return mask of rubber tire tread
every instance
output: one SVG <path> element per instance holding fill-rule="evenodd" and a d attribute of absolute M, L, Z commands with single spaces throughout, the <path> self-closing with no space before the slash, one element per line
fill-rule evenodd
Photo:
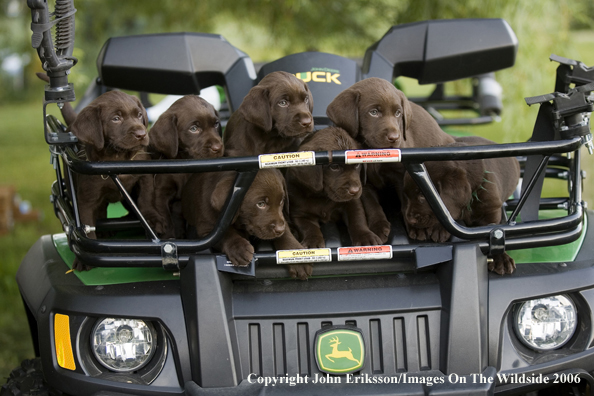
<path fill-rule="evenodd" d="M 63 395 L 63 393 L 49 388 L 43 377 L 42 367 L 40 358 L 28 359 L 22 362 L 20 367 L 13 369 L 6 383 L 0 389 L 0 396 L 58 396 Z"/>

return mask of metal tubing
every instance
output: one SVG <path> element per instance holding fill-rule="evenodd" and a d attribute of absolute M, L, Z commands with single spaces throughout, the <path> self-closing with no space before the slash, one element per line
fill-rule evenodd
<path fill-rule="evenodd" d="M 115 184 L 126 201 L 130 206 L 132 210 L 139 220 L 140 220 L 141 224 L 145 230 L 150 236 L 153 242 L 159 242 L 159 239 L 156 234 L 146 220 L 132 198 L 126 190 L 122 183 L 117 175 L 110 175 L 110 177 Z"/>
<path fill-rule="evenodd" d="M 520 212 L 533 189 L 537 182 L 544 169 L 546 169 L 547 163 L 549 159 L 549 156 L 544 156 L 541 161 L 523 193 L 520 198 L 517 206 L 510 217 L 508 224 L 513 224 Z"/>

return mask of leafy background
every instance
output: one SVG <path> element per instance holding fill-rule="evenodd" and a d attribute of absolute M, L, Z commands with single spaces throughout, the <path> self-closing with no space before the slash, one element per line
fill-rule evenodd
<path fill-rule="evenodd" d="M 355 58 L 361 58 L 366 48 L 381 37 L 392 25 L 429 19 L 468 18 L 505 18 L 517 34 L 520 44 L 515 67 L 497 72 L 497 78 L 504 90 L 504 113 L 500 122 L 472 129 L 498 142 L 521 142 L 529 138 L 538 109 L 525 106 L 523 98 L 551 92 L 554 88 L 555 64 L 548 61 L 550 54 L 555 54 L 594 65 L 594 3 L 590 0 L 546 0 L 536 1 L 502 0 L 202 0 L 198 2 L 187 0 L 152 1 L 138 0 L 76 0 L 76 46 L 74 54 L 80 61 L 70 75 L 78 97 L 82 96 L 86 87 L 96 76 L 95 61 L 99 50 L 108 37 L 132 34 L 183 31 L 219 33 L 235 46 L 249 54 L 255 62 L 266 62 L 294 52 L 317 50 Z M 61 231 L 49 201 L 49 193 L 54 174 L 49 162 L 49 152 L 42 136 L 42 111 L 43 85 L 33 73 L 42 70 L 36 54 L 30 47 L 30 13 L 24 0 L 0 0 L 0 62 L 13 53 L 30 57 L 21 83 L 0 71 L 0 186 L 14 185 L 20 196 L 45 215 L 40 222 L 17 224 L 12 232 L 0 237 L 0 378 L 4 378 L 22 359 L 34 356 L 15 276 L 20 262 L 29 248 L 41 235 Z M 449 91 L 463 91 L 469 84 L 458 83 L 447 86 Z M 403 85 L 410 90 L 428 90 L 405 80 Z M 594 191 L 586 182 L 585 199 L 591 201 Z M 593 159 L 585 155 L 584 168 L 593 170 Z"/>

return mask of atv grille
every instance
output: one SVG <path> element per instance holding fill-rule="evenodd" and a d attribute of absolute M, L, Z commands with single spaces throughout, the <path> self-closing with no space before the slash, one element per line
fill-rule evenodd
<path fill-rule="evenodd" d="M 352 325 L 361 329 L 364 337 L 366 353 L 365 365 L 361 372 L 372 375 L 392 375 L 397 373 L 425 371 L 438 369 L 439 364 L 440 310 L 425 311 L 400 314 L 388 314 L 377 316 L 343 317 L 330 320 L 325 319 L 257 320 L 239 320 L 235 321 L 238 337 L 240 362 L 243 378 L 247 378 L 250 373 L 266 377 L 273 376 L 295 375 L 310 376 L 319 373 L 314 353 L 315 332 L 330 325 Z"/>

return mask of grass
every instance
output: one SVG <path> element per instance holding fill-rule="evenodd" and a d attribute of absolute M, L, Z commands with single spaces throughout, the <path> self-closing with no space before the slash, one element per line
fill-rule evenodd
<path fill-rule="evenodd" d="M 50 155 L 43 136 L 43 118 L 41 100 L 35 103 L 7 105 L 0 106 L 0 151 L 0 186 L 14 186 L 17 192 L 23 200 L 30 201 L 33 208 L 42 212 L 44 216 L 40 222 L 26 223 L 17 223 L 11 233 L 0 237 L 0 299 L 2 303 L 0 311 L 0 378 L 6 378 L 12 369 L 17 367 L 23 359 L 33 357 L 33 350 L 22 302 L 15 279 L 16 272 L 21 261 L 28 250 L 42 234 L 60 232 L 61 228 L 53 213 L 53 209 L 49 201 L 50 187 L 55 175 L 49 163 Z"/>
<path fill-rule="evenodd" d="M 40 236 L 62 231 L 49 201 L 50 187 L 55 177 L 53 170 L 49 163 L 50 158 L 48 147 L 43 138 L 41 96 L 44 88 L 37 82 L 40 99 L 34 103 L 18 104 L 7 104 L 0 107 L 0 185 L 13 185 L 22 199 L 30 201 L 34 209 L 42 210 L 44 217 L 40 222 L 17 224 L 12 232 L 0 237 L 0 327 L 0 382 L 23 360 L 34 355 L 22 303 L 15 280 L 15 275 L 21 261 L 27 251 Z M 522 104 L 522 97 L 548 93 L 553 87 L 555 65 L 545 60 L 540 63 L 546 70 L 548 81 L 541 92 L 523 92 L 515 86 L 518 79 L 525 78 L 529 73 L 525 71 L 515 72 L 516 68 L 521 67 L 522 58 L 519 54 L 516 67 L 498 73 L 497 77 L 507 95 L 504 100 L 504 114 L 500 123 L 472 128 L 475 132 L 498 142 L 514 142 L 525 141 L 530 135 L 537 111 Z M 581 60 L 587 65 L 594 65 L 594 32 L 577 32 L 573 37 L 574 44 L 567 53 L 558 53 L 558 55 Z M 594 203 L 594 183 L 584 183 L 584 199 Z M 583 168 L 594 174 L 594 156 L 584 155 Z M 58 113 L 54 105 L 51 113 Z"/>

